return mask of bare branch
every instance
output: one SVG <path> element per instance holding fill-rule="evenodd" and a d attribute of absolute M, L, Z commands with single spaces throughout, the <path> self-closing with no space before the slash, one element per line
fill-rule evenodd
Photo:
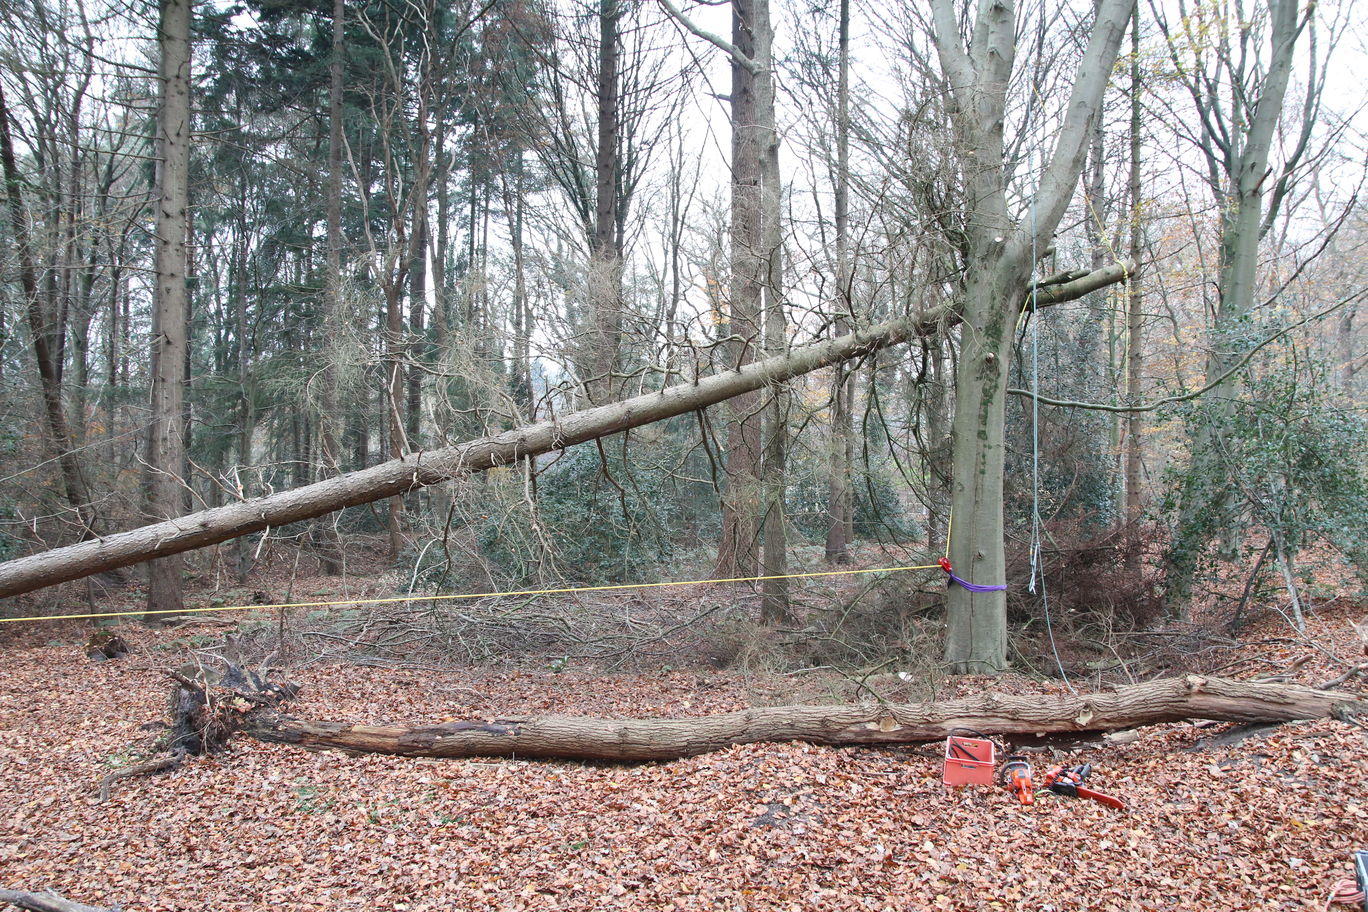
<path fill-rule="evenodd" d="M 761 74 L 764 69 L 757 62 L 721 37 L 698 26 L 681 10 L 669 0 L 659 0 L 667 13 L 689 32 L 710 43 L 730 56 L 736 63 L 755 75 Z"/>
<path fill-rule="evenodd" d="M 1327 316 L 1349 304 L 1368 296 L 1368 289 L 1362 289 L 1324 309 L 1280 329 L 1253 346 L 1244 356 L 1226 371 L 1197 390 L 1165 398 L 1143 405 L 1116 405 L 1083 401 L 1054 399 L 1036 395 L 1029 390 L 1008 388 L 1008 394 L 1030 398 L 1037 398 L 1040 403 L 1051 406 L 1115 413 L 1143 413 L 1157 410 L 1166 406 L 1196 399 L 1224 383 L 1245 367 L 1259 351 L 1298 328 Z"/>

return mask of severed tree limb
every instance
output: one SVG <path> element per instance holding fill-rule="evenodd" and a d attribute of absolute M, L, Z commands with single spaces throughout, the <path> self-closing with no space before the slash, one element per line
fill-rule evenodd
<path fill-rule="evenodd" d="M 154 774 L 173 770 L 179 767 L 187 755 L 181 751 L 163 756 L 152 758 L 114 771 L 102 778 L 98 786 L 99 802 L 103 803 L 108 801 L 112 784 L 121 779 Z"/>
<path fill-rule="evenodd" d="M 411 453 L 378 465 L 275 494 L 217 507 L 120 533 L 0 563 L 0 599 L 124 566 L 212 545 L 237 537 L 375 501 L 680 415 L 920 336 L 940 334 L 960 321 L 959 311 L 949 303 L 911 317 L 897 319 L 774 357 L 649 393 L 441 449 Z M 1133 264 L 1124 269 L 1115 264 L 1066 283 L 1041 289 L 1036 306 L 1057 304 L 1123 278 Z"/>
<path fill-rule="evenodd" d="M 251 715 L 241 731 L 258 740 L 324 749 L 418 757 L 454 758 L 482 756 L 639 762 L 678 759 L 741 744 L 771 741 L 800 741 L 832 745 L 894 745 L 938 740 L 959 727 L 992 734 L 1030 737 L 1062 732 L 1094 732 L 1191 719 L 1246 722 L 1274 722 L 1351 716 L 1368 710 L 1368 705 L 1349 695 L 1284 684 L 1257 684 L 1190 675 L 1126 686 L 1107 693 L 1055 696 L 988 694 L 935 703 L 765 707 L 699 718 L 613 720 L 583 717 L 553 717 L 463 722 L 413 726 L 304 721 L 265 713 Z"/>
<path fill-rule="evenodd" d="M 0 889 L 0 906 L 8 904 L 33 912 L 113 912 L 103 907 L 95 907 L 69 900 L 50 890 L 39 893 Z"/>
<path fill-rule="evenodd" d="M 1319 685 L 1323 689 L 1331 689 L 1342 685 L 1348 682 L 1352 678 L 1360 676 L 1368 676 L 1368 662 L 1353 665 L 1348 671 Z"/>

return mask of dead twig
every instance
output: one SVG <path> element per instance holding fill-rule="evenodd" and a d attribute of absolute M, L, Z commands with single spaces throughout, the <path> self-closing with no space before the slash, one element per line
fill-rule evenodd
<path fill-rule="evenodd" d="M 1350 679 L 1360 676 L 1368 676 L 1368 661 L 1354 666 L 1342 674 L 1321 684 L 1317 685 L 1318 689 L 1327 690 L 1335 688 L 1347 683 Z"/>
<path fill-rule="evenodd" d="M 116 770 L 105 776 L 98 785 L 100 804 L 109 800 L 112 783 L 119 780 L 174 770 L 182 764 L 186 756 L 182 751 L 168 755 L 154 758 Z"/>

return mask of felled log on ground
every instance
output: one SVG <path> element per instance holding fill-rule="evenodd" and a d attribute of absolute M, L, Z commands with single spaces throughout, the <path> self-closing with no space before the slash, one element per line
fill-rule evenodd
<path fill-rule="evenodd" d="M 94 907 L 67 899 L 52 891 L 37 893 L 0 889 L 0 908 L 8 904 L 33 912 L 112 912 L 104 907 Z"/>
<path fill-rule="evenodd" d="M 1107 693 L 1055 696 L 988 694 L 935 703 L 766 707 L 698 718 L 613 720 L 587 717 L 552 717 L 459 722 L 416 726 L 304 721 L 265 712 L 249 714 L 241 730 L 255 739 L 313 748 L 419 757 L 454 758 L 481 756 L 616 761 L 661 761 L 702 754 L 734 745 L 770 741 L 801 741 L 831 745 L 894 745 L 938 740 L 959 727 L 1020 740 L 1055 733 L 1101 732 L 1190 719 L 1248 722 L 1281 722 L 1334 716 L 1344 718 L 1368 711 L 1368 705 L 1344 694 L 1285 684 L 1255 684 L 1192 675 L 1123 687 Z"/>

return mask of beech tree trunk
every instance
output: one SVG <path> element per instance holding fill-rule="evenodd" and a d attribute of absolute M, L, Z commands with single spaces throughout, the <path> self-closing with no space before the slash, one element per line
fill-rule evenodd
<path fill-rule="evenodd" d="M 1185 618 L 1199 555 L 1213 537 L 1231 535 L 1229 483 L 1222 467 L 1222 439 L 1229 434 L 1242 380 L 1231 372 L 1254 343 L 1250 330 L 1258 292 L 1260 243 L 1280 211 L 1293 172 L 1305 162 L 1316 104 L 1303 111 L 1299 137 L 1286 161 L 1277 162 L 1278 133 L 1289 128 L 1282 113 L 1300 40 L 1316 11 L 1293 0 L 1268 0 L 1268 57 L 1251 49 L 1248 35 L 1234 48 L 1224 42 L 1215 49 L 1214 66 L 1201 59 L 1180 80 L 1199 110 L 1217 115 L 1205 115 L 1195 141 L 1207 165 L 1207 180 L 1222 218 L 1214 320 L 1208 332 L 1207 380 L 1222 379 L 1201 398 L 1190 437 L 1191 462 L 1181 482 L 1179 519 L 1166 562 L 1165 584 L 1172 611 Z M 1172 35 L 1162 15 L 1157 22 L 1169 43 L 1170 58 L 1180 67 L 1184 35 Z M 1229 82 L 1235 100 L 1226 103 L 1210 74 L 1221 71 L 1220 83 Z M 1307 85 L 1308 102 L 1319 94 L 1321 87 L 1313 72 Z"/>
<path fill-rule="evenodd" d="M 1013 332 L 1020 302 L 1038 258 L 1063 217 L 1081 175 L 1092 130 L 1132 5 L 1128 0 L 1099 0 L 1085 51 L 1076 67 L 1070 99 L 1029 205 L 1029 219 L 1014 204 L 1006 158 L 1006 128 L 1018 37 L 1015 5 L 1008 0 L 980 4 L 968 35 L 964 34 L 965 21 L 955 0 L 933 0 L 934 42 L 942 70 L 953 90 L 955 135 L 962 153 L 961 180 L 971 202 L 965 232 L 967 271 L 961 280 L 964 326 L 956 375 L 953 450 L 952 514 L 957 518 L 949 555 L 958 576 L 972 583 L 1001 586 L 1005 581 L 1003 498 L 1005 411 Z M 1006 604 L 1004 591 L 974 592 L 955 585 L 947 594 L 946 664 L 956 673 L 997 673 L 1006 666 Z"/>
<path fill-rule="evenodd" d="M 206 510 L 121 533 L 0 563 L 0 599 L 108 570 L 216 544 L 237 537 L 389 497 L 690 412 L 775 383 L 920 336 L 930 336 L 959 321 L 958 311 L 950 304 L 928 310 L 918 317 L 891 321 L 829 341 L 793 350 L 785 355 L 629 399 L 433 451 L 411 453 L 385 463 L 279 493 Z M 1062 303 L 1122 279 L 1128 267 L 1115 264 L 1103 270 L 1049 286 L 1038 295 L 1037 307 Z"/>
<path fill-rule="evenodd" d="M 242 730 L 254 739 L 313 748 L 420 757 L 455 758 L 479 756 L 638 762 L 672 760 L 748 743 L 794 741 L 833 745 L 917 743 L 938 740 L 956 729 L 969 728 L 987 734 L 1035 737 L 1050 733 L 1097 732 L 1190 719 L 1244 722 L 1283 722 L 1359 713 L 1368 708 L 1348 695 L 1283 684 L 1255 684 L 1192 675 L 1123 687 L 1109 693 L 1057 696 L 986 694 L 941 703 L 763 707 L 699 718 L 614 720 L 585 717 L 556 717 L 460 722 L 415 726 L 303 721 L 264 713 L 251 715 Z"/>

